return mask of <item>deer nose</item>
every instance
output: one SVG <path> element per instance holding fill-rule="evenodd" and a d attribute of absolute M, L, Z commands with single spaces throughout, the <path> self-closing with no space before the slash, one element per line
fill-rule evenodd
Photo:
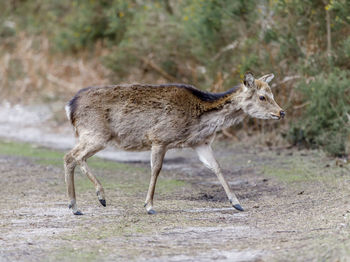
<path fill-rule="evenodd" d="M 283 118 L 284 118 L 286 113 L 284 112 L 286 111 L 281 110 L 280 113 L 280 117 Z"/>

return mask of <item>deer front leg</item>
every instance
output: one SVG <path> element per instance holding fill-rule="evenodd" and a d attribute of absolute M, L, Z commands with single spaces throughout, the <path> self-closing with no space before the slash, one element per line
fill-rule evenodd
<path fill-rule="evenodd" d="M 164 156 L 166 151 L 166 147 L 161 145 L 153 145 L 151 151 L 151 178 L 147 195 L 144 207 L 145 205 L 148 214 L 154 214 L 156 213 L 153 208 L 153 200 L 155 189 L 157 179 L 159 174 L 162 167 Z"/>
<path fill-rule="evenodd" d="M 214 157 L 211 147 L 209 144 L 204 144 L 194 148 L 198 155 L 200 160 L 203 164 L 214 172 L 217 176 L 225 191 L 230 202 L 234 208 L 240 211 L 244 211 L 234 193 L 230 190 L 229 186 L 222 173 L 220 167 L 218 163 Z"/>

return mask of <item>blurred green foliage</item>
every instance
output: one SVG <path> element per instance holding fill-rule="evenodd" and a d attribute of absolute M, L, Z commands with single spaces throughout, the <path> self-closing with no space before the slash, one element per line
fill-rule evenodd
<path fill-rule="evenodd" d="M 343 142 L 345 131 L 340 132 L 339 139 L 334 136 L 324 117 L 336 121 L 340 108 L 334 109 L 338 114 L 322 112 L 330 107 L 312 107 L 330 95 L 342 97 L 343 88 L 331 84 L 330 79 L 334 80 L 338 77 L 344 83 L 346 77 L 344 71 L 350 69 L 350 2 L 346 0 L 182 0 L 175 1 L 165 0 L 142 1 L 135 0 L 9 0 L 0 2 L 0 7 L 4 14 L 0 18 L 0 40 L 24 31 L 28 34 L 44 34 L 50 39 L 53 51 L 69 54 L 96 48 L 105 48 L 104 57 L 98 57 L 104 65 L 112 70 L 111 80 L 123 81 L 131 74 L 133 68 L 143 68 L 146 61 L 150 61 L 174 79 L 196 85 L 206 90 L 216 83 L 219 74 L 224 81 L 225 86 L 236 84 L 247 70 L 255 72 L 260 75 L 273 72 L 277 75 L 276 83 L 283 82 L 284 76 L 299 75 L 301 79 L 316 79 L 308 84 L 304 81 L 300 83 L 297 92 L 292 91 L 293 86 L 284 86 L 285 90 L 275 89 L 277 100 L 282 101 L 290 119 L 299 118 L 300 113 L 294 113 L 293 103 L 310 102 L 309 108 L 315 109 L 314 119 L 302 117 L 311 123 L 303 127 L 297 122 L 293 126 L 295 134 L 302 131 L 302 139 L 296 137 L 294 141 L 304 140 L 309 144 L 329 147 L 335 140 Z M 343 146 L 334 146 L 338 149 L 326 149 L 334 154 L 344 154 Z M 347 121 L 342 113 L 338 124 L 342 123 L 347 130 Z M 327 46 L 327 25 L 330 29 L 331 47 Z M 322 136 L 314 130 L 323 130 Z M 332 141 L 321 143 L 321 139 Z M 328 22 L 325 14 L 330 14 Z M 332 53 L 327 53 L 328 47 Z M 289 96 L 296 93 L 295 97 Z"/>
<path fill-rule="evenodd" d="M 69 3 L 69 11 L 62 21 L 62 27 L 55 36 L 55 46 L 63 51 L 77 51 L 87 47 L 93 47 L 96 42 L 100 40 L 115 45 L 119 44 L 122 40 L 133 15 L 133 8 L 125 1 L 118 0 L 84 1 L 74 0 Z"/>
<path fill-rule="evenodd" d="M 312 147 L 322 147 L 328 152 L 333 155 L 342 156 L 346 154 L 346 144 L 349 138 L 350 132 L 349 120 L 350 114 L 350 74 L 346 71 L 335 70 L 331 73 L 326 75 L 322 74 L 319 75 L 309 83 L 301 82 L 298 88 L 304 96 L 304 100 L 307 106 L 299 120 L 292 125 L 289 134 L 289 138 L 293 144 L 303 144 Z"/>

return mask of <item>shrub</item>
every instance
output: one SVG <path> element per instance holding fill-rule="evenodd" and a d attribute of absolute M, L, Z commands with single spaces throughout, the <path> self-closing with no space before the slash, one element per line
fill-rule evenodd
<path fill-rule="evenodd" d="M 61 22 L 63 26 L 58 31 L 55 38 L 55 43 L 58 48 L 65 51 L 78 51 L 87 47 L 93 47 L 98 40 L 110 42 L 115 45 L 119 43 L 123 38 L 127 30 L 127 27 L 132 18 L 132 14 L 133 6 L 126 1 L 122 0 L 106 1 L 78 1 L 76 0 L 71 2 L 70 10 L 67 15 L 65 15 Z"/>
<path fill-rule="evenodd" d="M 349 74 L 345 71 L 336 70 L 327 75 L 321 74 L 309 83 L 303 82 L 299 84 L 298 89 L 303 95 L 307 104 L 305 111 L 298 122 L 292 124 L 292 127 L 289 133 L 289 139 L 294 144 L 303 144 L 310 147 L 321 147 L 332 155 L 338 156 L 342 156 L 346 154 L 346 144 L 350 133 L 348 116 L 350 112 L 350 85 Z"/>

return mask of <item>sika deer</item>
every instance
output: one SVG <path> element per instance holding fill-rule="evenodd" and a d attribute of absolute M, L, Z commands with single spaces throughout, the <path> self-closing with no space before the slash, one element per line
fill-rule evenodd
<path fill-rule="evenodd" d="M 80 90 L 66 106 L 67 115 L 73 126 L 78 140 L 77 145 L 64 157 L 65 177 L 71 207 L 75 215 L 81 215 L 76 203 L 74 183 L 74 170 L 76 165 L 80 165 L 81 170 L 94 183 L 99 201 L 102 205 L 106 206 L 104 189 L 96 177 L 92 174 L 87 165 L 86 160 L 111 143 L 125 150 L 136 151 L 151 150 L 151 178 L 145 204 L 148 214 L 154 214 L 153 199 L 157 178 L 162 167 L 164 155 L 168 149 L 175 148 L 189 147 L 194 149 L 203 163 L 216 174 L 224 189 L 230 202 L 235 209 L 243 211 L 238 199 L 229 187 L 212 152 L 211 144 L 217 131 L 235 124 L 243 120 L 246 115 L 263 119 L 282 119 L 286 114 L 275 101 L 268 83 L 273 79 L 274 75 L 270 74 L 257 79 L 250 73 L 246 73 L 243 83 L 223 93 L 211 93 L 201 91 L 192 86 L 181 84 L 147 85 L 136 84 L 99 87 L 91 87 Z"/>

